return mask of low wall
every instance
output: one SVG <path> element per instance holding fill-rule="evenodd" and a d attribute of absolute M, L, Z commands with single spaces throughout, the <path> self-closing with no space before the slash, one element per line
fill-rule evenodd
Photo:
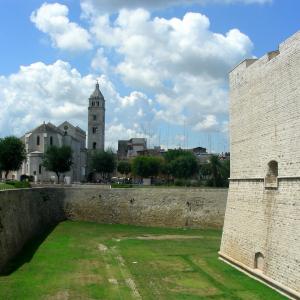
<path fill-rule="evenodd" d="M 153 226 L 180 227 L 209 227 L 222 228 L 224 219 L 227 195 L 227 189 L 170 188 L 151 188 L 98 190 L 92 189 L 73 188 L 65 190 L 65 211 L 69 219 L 92 221 L 103 223 L 114 223 Z"/>
<path fill-rule="evenodd" d="M 41 188 L 0 191 L 0 271 L 8 260 L 17 254 L 28 240 L 34 237 L 65 219 L 91 221 L 102 223 L 113 223 L 152 226 L 183 227 L 208 227 L 221 228 L 223 225 L 227 195 L 227 189 L 167 188 L 112 189 L 86 186 L 67 188 Z"/>

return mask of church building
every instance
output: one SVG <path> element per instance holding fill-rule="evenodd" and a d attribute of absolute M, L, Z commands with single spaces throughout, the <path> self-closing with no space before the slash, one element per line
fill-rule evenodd
<path fill-rule="evenodd" d="M 8 176 L 13 179 L 20 179 L 21 175 L 33 176 L 35 181 L 40 182 L 47 182 L 56 180 L 55 173 L 47 171 L 43 166 L 43 157 L 48 148 L 52 146 L 60 147 L 64 145 L 70 146 L 73 152 L 73 163 L 70 171 L 64 174 L 67 177 L 69 177 L 71 182 L 80 182 L 86 180 L 87 168 L 87 155 L 88 151 L 99 150 L 104 150 L 105 128 L 105 101 L 99 87 L 99 83 L 97 82 L 94 91 L 89 98 L 88 113 L 88 146 L 86 149 L 86 132 L 79 127 L 73 125 L 67 121 L 64 122 L 57 127 L 51 123 L 44 123 L 29 131 L 24 135 L 21 138 L 25 145 L 27 156 L 20 169 L 16 172 L 13 172 Z"/>

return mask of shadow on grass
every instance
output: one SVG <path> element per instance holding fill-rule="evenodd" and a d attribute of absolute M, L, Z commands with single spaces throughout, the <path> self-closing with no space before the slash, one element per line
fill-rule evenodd
<path fill-rule="evenodd" d="M 44 232 L 40 234 L 31 239 L 27 242 L 25 244 L 22 249 L 15 257 L 10 260 L 0 273 L 0 276 L 7 276 L 11 274 L 17 270 L 26 263 L 29 263 L 38 249 L 40 245 L 44 242 L 48 235 L 53 231 L 56 226 L 57 225 L 53 225 L 48 228 L 49 229 L 42 231 Z"/>

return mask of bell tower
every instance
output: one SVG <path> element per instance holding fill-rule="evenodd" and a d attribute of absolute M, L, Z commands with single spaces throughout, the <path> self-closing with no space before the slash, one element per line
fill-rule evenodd
<path fill-rule="evenodd" d="M 105 128 L 105 100 L 99 88 L 99 84 L 97 80 L 97 82 L 94 91 L 89 98 L 88 117 L 88 150 L 104 150 Z"/>

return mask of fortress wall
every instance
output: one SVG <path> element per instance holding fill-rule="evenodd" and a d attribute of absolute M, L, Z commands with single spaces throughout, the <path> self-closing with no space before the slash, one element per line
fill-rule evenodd
<path fill-rule="evenodd" d="M 242 63 L 230 73 L 230 90 L 231 175 L 220 254 L 224 259 L 243 269 L 281 291 L 285 291 L 290 296 L 300 300 L 300 129 L 300 31 L 280 45 L 278 52 L 269 53 L 257 60 L 246 61 Z M 278 161 L 278 170 L 277 183 L 272 187 L 265 186 L 265 180 L 268 170 L 268 163 L 272 160 Z M 260 252 L 264 258 L 255 259 Z"/>
<path fill-rule="evenodd" d="M 14 190 L 0 191 L 0 270 L 6 265 L 8 261 L 18 253 L 27 241 L 48 230 L 64 219 L 91 221 L 102 223 L 111 223 L 153 226 L 184 227 L 208 227 L 221 228 L 223 224 L 227 195 L 227 189 L 169 188 L 112 189 L 97 187 L 81 186 L 72 188 L 41 188 Z"/>
<path fill-rule="evenodd" d="M 78 220 L 93 221 L 103 223 L 114 223 L 153 226 L 182 227 L 186 226 L 191 227 L 209 227 L 222 228 L 224 218 L 227 194 L 227 189 L 170 188 L 151 188 L 102 190 L 97 192 L 93 189 L 85 189 L 75 188 L 65 190 L 65 210 L 68 218 Z"/>
<path fill-rule="evenodd" d="M 0 269 L 6 264 L 8 260 L 16 255 L 22 248 L 27 241 L 46 231 L 53 226 L 65 219 L 62 202 L 64 193 L 63 190 L 41 189 L 22 189 L 18 190 L 12 190 L 0 191 Z"/>
<path fill-rule="evenodd" d="M 221 246 L 220 255 L 224 254 L 237 262 L 243 266 L 247 266 L 259 275 L 262 275 L 255 267 L 255 253 L 261 252 L 264 256 L 264 264 L 262 274 L 282 285 L 288 290 L 290 289 L 300 294 L 300 211 L 300 180 L 284 179 L 279 181 L 278 189 L 264 190 L 264 181 L 260 180 L 239 182 L 237 181 L 230 183 L 224 228 Z"/>
<path fill-rule="evenodd" d="M 267 163 L 273 159 L 278 161 L 279 176 L 300 176 L 300 103 L 299 99 L 300 95 L 300 31 L 279 46 L 279 53 L 275 56 L 267 54 L 261 58 L 249 64 L 247 59 L 230 73 L 230 110 L 231 154 L 231 178 L 265 177 L 267 169 Z"/>

